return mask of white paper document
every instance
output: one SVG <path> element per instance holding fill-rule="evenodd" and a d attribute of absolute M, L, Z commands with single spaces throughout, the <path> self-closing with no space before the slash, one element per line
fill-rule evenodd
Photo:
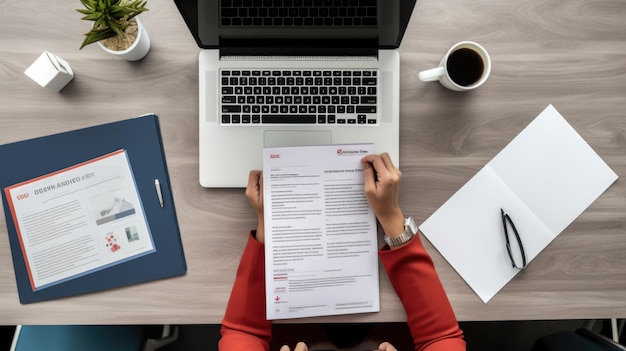
<path fill-rule="evenodd" d="M 342 145 L 272 148 L 264 149 L 263 175 L 264 189 L 266 281 L 266 307 L 268 319 L 282 319 L 379 311 L 379 292 L 377 232 L 375 217 L 367 202 L 363 188 L 363 167 L 360 161 L 365 155 L 374 153 L 374 144 Z"/>
<path fill-rule="evenodd" d="M 513 267 L 507 252 L 501 209 L 510 215 L 519 233 L 528 262 L 534 258 L 616 180 L 617 176 L 559 113 L 551 104 L 498 154 L 419 227 L 422 232 L 477 294 L 486 303 L 520 271 Z"/>
<path fill-rule="evenodd" d="M 8 187 L 4 189 L 10 208 L 33 291 L 45 288 L 155 251 L 153 242 L 125 150 L 120 150 L 92 160 L 49 174 Z"/>

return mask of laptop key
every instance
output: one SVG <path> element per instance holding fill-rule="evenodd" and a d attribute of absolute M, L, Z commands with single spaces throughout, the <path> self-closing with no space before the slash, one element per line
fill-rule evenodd
<path fill-rule="evenodd" d="M 377 82 L 376 78 L 363 78 L 362 80 L 362 84 L 365 85 L 376 85 L 377 83 Z"/>
<path fill-rule="evenodd" d="M 363 96 L 362 95 L 360 104 L 376 104 L 376 97 L 374 96 Z"/>
<path fill-rule="evenodd" d="M 233 8 L 222 8 L 222 17 L 235 17 L 239 14 L 238 13 L 237 9 Z"/>
<path fill-rule="evenodd" d="M 363 18 L 362 20 L 362 24 L 368 26 L 374 26 L 378 23 L 377 22 L 376 18 Z"/>
<path fill-rule="evenodd" d="M 297 114 L 299 115 L 277 114 L 265 114 L 261 116 L 262 118 L 262 123 L 281 124 L 315 124 L 317 119 L 316 120 L 316 115 L 303 115 Z"/>
<path fill-rule="evenodd" d="M 356 106 L 356 113 L 376 113 L 376 106 Z"/>
<path fill-rule="evenodd" d="M 229 113 L 237 113 L 241 112 L 241 106 L 237 105 L 222 105 L 222 112 Z"/>

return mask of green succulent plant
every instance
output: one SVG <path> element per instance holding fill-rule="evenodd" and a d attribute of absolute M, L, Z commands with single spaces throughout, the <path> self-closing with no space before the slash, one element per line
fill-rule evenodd
<path fill-rule="evenodd" d="M 141 13 L 148 10 L 145 6 L 147 2 L 146 0 L 80 0 L 85 9 L 76 9 L 85 16 L 80 19 L 94 21 L 92 29 L 87 33 L 80 47 L 80 50 L 87 45 L 118 35 L 123 36 L 126 28 L 132 18 Z"/>

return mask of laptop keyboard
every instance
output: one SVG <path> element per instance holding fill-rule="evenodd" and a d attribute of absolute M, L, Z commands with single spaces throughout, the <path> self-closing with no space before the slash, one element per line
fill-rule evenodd
<path fill-rule="evenodd" d="M 221 25 L 226 26 L 292 26 L 296 27 L 305 26 L 377 26 L 377 0 L 220 0 Z"/>
<path fill-rule="evenodd" d="M 220 75 L 221 124 L 226 125 L 300 124 L 339 125 L 376 125 L 378 121 L 377 107 L 378 95 L 378 75 L 376 69 L 326 70 L 252 70 L 222 69 Z"/>

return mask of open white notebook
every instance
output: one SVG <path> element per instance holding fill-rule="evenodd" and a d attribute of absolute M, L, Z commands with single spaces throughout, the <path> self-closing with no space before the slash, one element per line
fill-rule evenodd
<path fill-rule="evenodd" d="M 419 227 L 421 231 L 479 296 L 486 303 L 520 271 L 512 267 L 507 251 L 501 216 L 501 208 L 510 215 L 521 237 L 527 258 L 529 262 L 572 222 L 615 181 L 618 177 L 559 113 L 553 106 L 549 106 L 498 154 Z"/>

